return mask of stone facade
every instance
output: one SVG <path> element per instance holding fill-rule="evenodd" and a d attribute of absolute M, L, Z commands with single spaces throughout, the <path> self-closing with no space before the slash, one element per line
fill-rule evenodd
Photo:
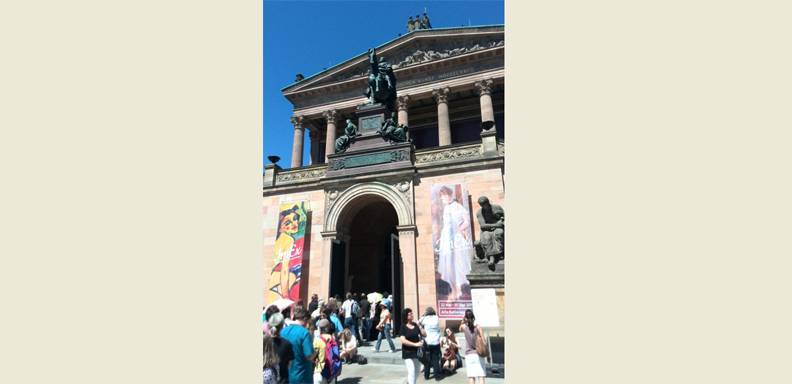
<path fill-rule="evenodd" d="M 491 202 L 505 207 L 503 123 L 503 26 L 417 30 L 377 48 L 378 55 L 386 57 L 396 66 L 399 123 L 416 126 L 409 135 L 424 136 L 442 135 L 439 145 L 394 145 L 369 137 L 343 154 L 329 153 L 345 119 L 354 119 L 356 107 L 366 101 L 360 94 L 364 88 L 364 54 L 286 87 L 282 91 L 295 107 L 292 122 L 295 130 L 293 154 L 302 154 L 303 130 L 308 129 L 315 147 L 307 150 L 312 159 L 311 166 L 303 167 L 301 161 L 293 160 L 290 170 L 268 164 L 264 184 L 263 231 L 265 288 L 274 262 L 274 247 L 279 206 L 284 202 L 310 200 L 309 224 L 303 256 L 301 300 L 315 293 L 325 298 L 331 291 L 333 242 L 348 241 L 355 235 L 350 233 L 355 215 L 375 202 L 392 208 L 402 265 L 401 279 L 404 306 L 422 310 L 427 306 L 436 306 L 435 264 L 432 238 L 431 189 L 434 184 L 463 184 L 468 191 L 474 240 L 480 230 L 475 218 L 478 196 L 488 196 Z M 377 161 L 378 156 L 394 151 L 404 152 L 397 165 L 377 164 L 347 168 L 351 161 Z M 344 288 L 360 292 L 352 282 L 344 281 Z M 454 137 L 462 137 L 467 141 L 460 142 Z"/>

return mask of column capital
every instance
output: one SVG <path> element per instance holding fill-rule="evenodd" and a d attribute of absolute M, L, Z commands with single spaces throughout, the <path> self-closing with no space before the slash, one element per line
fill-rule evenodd
<path fill-rule="evenodd" d="M 339 233 L 336 231 L 321 231 L 320 233 L 323 239 L 327 239 L 332 240 L 336 239 Z"/>
<path fill-rule="evenodd" d="M 494 80 L 491 78 L 487 79 L 485 79 L 475 82 L 475 87 L 477 88 L 479 95 L 490 95 L 494 84 Z"/>
<path fill-rule="evenodd" d="M 448 96 L 450 93 L 450 88 L 448 87 L 442 87 L 444 88 L 433 89 L 432 94 L 435 99 L 438 103 L 447 103 Z"/>
<path fill-rule="evenodd" d="M 337 120 L 337 110 L 334 109 L 332 110 L 323 111 L 322 116 L 327 120 L 328 124 L 335 124 Z"/>
<path fill-rule="evenodd" d="M 400 235 L 405 235 L 416 234 L 417 232 L 417 227 L 414 225 L 401 225 L 396 227 L 397 230 Z"/>
<path fill-rule="evenodd" d="M 294 115 L 296 116 L 292 116 L 290 120 L 293 125 L 294 125 L 295 129 L 301 129 L 302 127 L 303 121 L 304 119 L 302 115 Z"/>
<path fill-rule="evenodd" d="M 408 95 L 403 95 L 397 97 L 398 110 L 400 111 L 409 109 L 408 108 L 408 104 L 410 100 L 410 96 Z"/>

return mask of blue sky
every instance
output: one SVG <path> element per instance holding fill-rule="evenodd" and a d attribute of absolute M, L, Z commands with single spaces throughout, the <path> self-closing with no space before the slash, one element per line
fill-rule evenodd
<path fill-rule="evenodd" d="M 293 135 L 293 127 L 290 122 L 292 107 L 280 90 L 293 82 L 297 73 L 301 73 L 307 77 L 333 66 L 393 39 L 406 32 L 406 22 L 409 16 L 415 16 L 427 9 L 432 26 L 436 28 L 477 25 L 504 24 L 504 8 L 502 0 L 448 1 L 330 1 L 264 0 L 264 85 L 264 152 L 264 164 L 268 155 L 277 155 L 281 157 L 280 165 L 285 168 L 290 166 Z M 308 165 L 308 137 L 306 133 L 303 165 Z"/>

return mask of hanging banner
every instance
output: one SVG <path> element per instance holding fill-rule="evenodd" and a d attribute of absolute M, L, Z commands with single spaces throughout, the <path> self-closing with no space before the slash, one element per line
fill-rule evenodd
<path fill-rule="evenodd" d="M 307 224 L 307 212 L 309 208 L 309 201 L 284 203 L 280 206 L 278 218 L 277 231 L 275 243 L 274 262 L 268 282 L 269 288 L 267 303 L 272 303 L 279 299 L 289 299 L 295 302 L 299 300 L 301 274 L 304 240 Z"/>
<path fill-rule="evenodd" d="M 466 276 L 470 271 L 472 258 L 474 254 L 471 219 L 466 188 L 460 184 L 434 184 L 431 191 L 432 239 L 436 271 L 435 275 L 437 298 L 437 312 L 439 317 L 445 319 L 462 319 L 466 309 L 472 309 L 470 287 Z"/>

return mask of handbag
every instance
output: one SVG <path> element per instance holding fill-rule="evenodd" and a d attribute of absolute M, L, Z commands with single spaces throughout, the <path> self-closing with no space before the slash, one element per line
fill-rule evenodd
<path fill-rule="evenodd" d="M 423 360 L 425 356 L 429 356 L 428 355 L 425 350 L 426 346 L 425 341 L 424 343 L 421 347 L 417 348 L 416 355 L 417 359 L 419 360 Z"/>
<path fill-rule="evenodd" d="M 476 327 L 475 348 L 477 353 L 480 357 L 487 358 L 489 355 L 489 349 L 486 342 L 483 337 L 482 332 L 481 334 L 480 328 Z"/>

